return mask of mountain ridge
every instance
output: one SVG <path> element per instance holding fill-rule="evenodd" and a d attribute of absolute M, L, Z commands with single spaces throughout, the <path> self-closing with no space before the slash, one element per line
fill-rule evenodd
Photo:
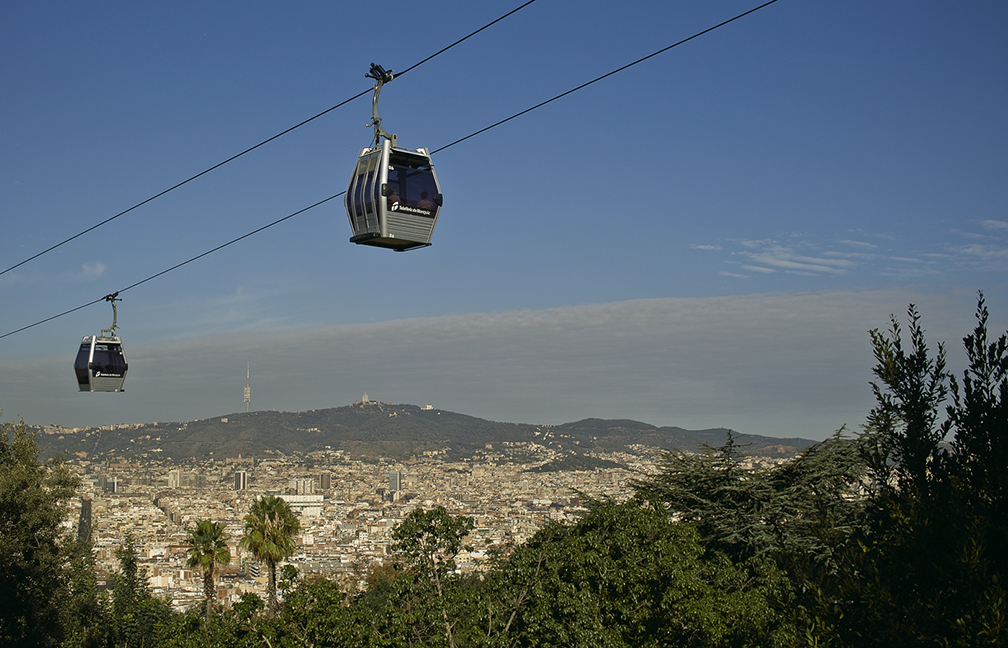
<path fill-rule="evenodd" d="M 403 404 L 360 402 L 340 407 L 294 412 L 264 411 L 236 413 L 188 422 L 160 422 L 77 428 L 55 426 L 33 427 L 44 457 L 63 453 L 83 459 L 169 459 L 176 461 L 301 454 L 328 449 L 361 459 L 406 459 L 426 453 L 457 459 L 477 457 L 498 444 L 520 445 L 533 443 L 581 456 L 595 452 L 616 452 L 635 445 L 695 453 L 705 444 L 716 447 L 724 443 L 730 430 L 723 428 L 691 430 L 673 426 L 659 427 L 630 419 L 587 419 L 555 425 L 496 422 L 450 411 Z M 805 439 L 736 434 L 736 441 L 747 453 L 778 457 L 792 457 L 815 442 Z"/>

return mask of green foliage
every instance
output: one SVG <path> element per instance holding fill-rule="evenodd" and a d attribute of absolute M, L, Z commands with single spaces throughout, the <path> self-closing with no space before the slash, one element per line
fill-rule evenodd
<path fill-rule="evenodd" d="M 869 413 L 867 429 L 871 434 L 868 455 L 876 483 L 881 489 L 898 485 L 901 490 L 912 488 L 922 495 L 928 491 L 929 465 L 939 459 L 939 445 L 945 433 L 937 423 L 941 405 L 947 395 L 944 346 L 939 344 L 936 356 L 932 359 L 929 354 L 919 314 L 914 306 L 908 307 L 910 350 L 904 350 L 899 321 L 892 315 L 889 333 L 884 334 L 875 329 L 869 331 L 876 361 L 873 372 L 882 384 L 870 383 L 878 405 Z"/>
<path fill-rule="evenodd" d="M 380 627 L 380 617 L 375 616 L 376 608 L 352 600 L 337 583 L 320 578 L 310 578 L 300 581 L 297 588 L 288 594 L 282 618 L 283 626 L 296 645 L 331 646 L 363 646 L 402 645 L 402 642 L 385 643 L 376 628 Z"/>
<path fill-rule="evenodd" d="M 666 452 L 661 457 L 659 475 L 631 482 L 639 498 L 685 521 L 694 522 L 708 546 L 738 558 L 746 558 L 769 551 L 773 538 L 773 527 L 767 515 L 772 497 L 768 482 L 753 470 L 742 467 L 743 456 L 733 434 L 729 433 L 725 444 L 717 449 L 705 446 L 702 454 L 694 455 Z"/>
<path fill-rule="evenodd" d="M 96 647 L 106 645 L 110 637 L 111 629 L 107 611 L 99 595 L 95 573 L 95 557 L 90 538 L 79 538 L 68 546 L 69 556 L 70 580 L 67 586 L 66 598 L 62 608 L 62 614 L 64 634 L 63 647 Z"/>
<path fill-rule="evenodd" d="M 1007 525 L 996 523 L 1008 520 L 1008 336 L 1003 334 L 995 341 L 989 343 L 987 333 L 988 312 L 981 293 L 976 313 L 977 325 L 973 332 L 963 339 L 969 365 L 963 376 L 961 389 L 954 375 L 950 377 L 953 402 L 947 409 L 948 419 L 946 428 L 954 431 L 951 472 L 964 494 L 966 505 L 986 522 L 979 536 L 989 549 L 989 558 L 997 562 L 999 572 L 1004 573 L 1008 556 Z"/>
<path fill-rule="evenodd" d="M 845 437 L 841 428 L 834 436 L 807 449 L 794 460 L 767 471 L 763 477 L 769 484 L 769 492 L 773 493 L 772 517 L 775 538 L 773 550 L 781 560 L 806 562 L 827 574 L 836 574 L 841 568 L 841 552 L 860 527 L 864 509 L 864 501 L 860 494 L 867 467 L 861 457 L 858 440 Z"/>
<path fill-rule="evenodd" d="M 278 587 L 282 592 L 286 593 L 295 589 L 299 583 L 300 577 L 300 572 L 294 565 L 288 564 L 283 566 L 278 581 Z"/>
<path fill-rule="evenodd" d="M 197 522 L 195 526 L 187 531 L 187 542 L 189 546 L 189 553 L 186 565 L 191 568 L 197 568 L 202 571 L 204 580 L 204 596 L 206 600 L 206 616 L 208 623 L 212 611 L 213 603 L 216 598 L 215 577 L 219 568 L 228 565 L 231 560 L 230 550 L 226 544 L 227 538 L 224 523 L 216 523 L 208 519 Z"/>
<path fill-rule="evenodd" d="M 1004 506 L 1006 424 L 1008 347 L 1005 336 L 992 343 L 987 340 L 988 314 L 981 295 L 977 306 L 977 327 L 964 340 L 968 363 L 961 389 L 954 377 L 943 375 L 944 353 L 939 344 L 937 358 L 927 358 L 925 341 L 915 309 L 910 306 L 912 353 L 901 356 L 898 326 L 894 324 L 891 338 L 873 335 L 877 358 L 883 359 L 875 373 L 885 379 L 886 390 L 875 389 L 878 405 L 869 421 L 871 446 L 877 469 L 886 458 L 895 480 L 883 483 L 874 493 L 863 533 L 863 552 L 852 562 L 860 578 L 845 585 L 846 595 L 852 602 L 849 614 L 858 622 L 839 629 L 849 643 L 862 645 L 909 646 L 928 644 L 951 645 L 1005 645 L 1008 641 L 1008 599 L 1004 587 L 1008 518 Z M 937 406 L 947 395 L 942 382 L 949 377 L 953 402 L 946 409 L 946 422 L 937 424 Z M 937 445 L 949 434 L 953 435 L 950 453 Z M 887 458 L 884 450 L 894 450 Z"/>
<path fill-rule="evenodd" d="M 832 437 L 808 448 L 792 461 L 769 469 L 748 469 L 732 434 L 720 448 L 706 448 L 702 455 L 664 454 L 659 474 L 634 482 L 637 498 L 679 520 L 692 522 L 700 533 L 701 542 L 707 549 L 722 552 L 738 565 L 755 559 L 772 560 L 780 571 L 787 574 L 793 596 L 788 610 L 778 611 L 788 616 L 792 634 L 807 628 L 817 642 L 836 635 L 836 624 L 844 617 L 845 595 L 843 587 L 848 583 L 852 558 L 858 551 L 858 535 L 863 522 L 865 501 L 860 492 L 867 467 L 863 460 L 858 440 L 845 437 L 842 429 Z"/>
<path fill-rule="evenodd" d="M 421 626 L 434 626 L 433 618 L 439 616 L 448 647 L 454 646 L 454 628 L 456 621 L 449 618 L 446 590 L 453 582 L 456 569 L 455 558 L 461 549 L 464 538 L 474 528 L 475 520 L 466 516 L 451 516 L 443 506 L 427 511 L 417 507 L 394 529 L 392 550 L 402 555 L 412 577 L 398 579 L 394 582 L 400 586 L 409 584 L 408 597 L 402 597 L 401 587 L 394 588 L 411 614 L 411 627 L 414 632 Z M 431 638 L 433 631 L 417 633 L 428 642 Z"/>
<path fill-rule="evenodd" d="M 425 576 L 432 579 L 441 578 L 455 571 L 456 567 L 454 560 L 461 549 L 464 538 L 474 527 L 474 520 L 466 516 L 451 516 L 443 506 L 428 511 L 419 508 L 414 509 L 392 533 L 393 542 L 392 551 L 401 553 L 410 567 Z"/>
<path fill-rule="evenodd" d="M 259 596 L 247 592 L 232 609 L 206 619 L 195 607 L 185 613 L 174 615 L 157 626 L 156 644 L 161 648 L 246 648 L 284 645 L 281 640 L 283 624 L 274 620 L 260 617 L 265 607 Z"/>
<path fill-rule="evenodd" d="M 296 548 L 294 537 L 299 529 L 299 522 L 287 503 L 282 498 L 270 495 L 265 495 L 253 501 L 248 514 L 244 518 L 245 534 L 240 542 L 240 546 L 252 552 L 256 559 L 267 565 L 269 577 L 268 584 L 269 609 L 271 614 L 275 615 L 278 608 L 276 593 L 276 567 L 278 562 L 293 554 Z"/>
<path fill-rule="evenodd" d="M 318 578 L 302 580 L 282 610 L 273 645 L 352 646 L 762 646 L 787 645 L 794 637 L 786 615 L 778 611 L 791 599 L 789 581 L 767 560 L 753 560 L 737 565 L 724 556 L 706 551 L 692 525 L 671 522 L 666 514 L 631 504 L 599 506 L 575 525 L 550 524 L 483 575 L 455 575 L 451 562 L 471 524 L 467 517 L 450 517 L 444 510 L 417 511 L 396 530 L 399 563 L 372 572 L 366 593 L 348 594 L 335 583 Z"/>
<path fill-rule="evenodd" d="M 487 576 L 501 609 L 495 622 L 484 614 L 489 636 L 501 645 L 548 646 L 697 646 L 774 645 L 786 638 L 773 602 L 789 598 L 787 580 L 768 561 L 754 560 L 736 564 L 724 556 L 705 551 L 693 525 L 671 522 L 665 513 L 632 505 L 609 505 L 592 510 L 584 519 L 571 527 L 552 523 L 515 551 L 499 570 Z"/>
<path fill-rule="evenodd" d="M 799 554 L 814 562 L 829 562 L 836 546 L 843 543 L 853 531 L 860 508 L 855 497 L 865 467 L 857 456 L 855 441 L 843 437 L 842 430 L 833 437 L 809 448 L 793 461 L 771 470 L 747 469 L 735 437 L 730 432 L 724 445 L 718 448 L 705 447 L 703 454 L 664 453 L 660 461 L 660 470 L 657 475 L 632 482 L 637 497 L 681 520 L 695 523 L 706 546 L 742 561 L 757 557 L 776 557 Z"/>
<path fill-rule="evenodd" d="M 69 559 L 71 541 L 61 529 L 68 502 L 77 489 L 78 481 L 61 461 L 53 460 L 39 464 L 39 451 L 33 436 L 27 434 L 23 420 L 16 425 L 0 423 L 0 646 L 39 646 L 56 645 L 62 638 L 61 611 L 68 598 L 68 584 L 73 574 Z"/>
<path fill-rule="evenodd" d="M 139 560 L 132 532 L 127 531 L 124 535 L 123 543 L 115 552 L 120 564 L 119 570 L 112 575 L 111 630 L 114 645 L 126 648 L 153 646 L 157 645 L 155 628 L 171 619 L 172 613 L 169 603 L 153 597 L 150 590 L 146 569 L 139 567 Z"/>
<path fill-rule="evenodd" d="M 542 473 L 568 471 L 606 469 L 623 468 L 622 464 L 609 460 L 601 459 L 594 457 L 575 454 L 569 454 L 559 459 L 548 462 L 540 466 L 526 470 L 526 472 L 538 472 Z"/>

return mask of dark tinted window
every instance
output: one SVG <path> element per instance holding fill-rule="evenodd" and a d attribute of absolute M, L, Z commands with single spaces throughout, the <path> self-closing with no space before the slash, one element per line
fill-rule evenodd
<path fill-rule="evenodd" d="M 102 374 L 114 374 L 121 375 L 126 372 L 127 365 L 122 350 L 121 345 L 113 343 L 96 343 L 92 362 L 94 369 L 101 371 Z"/>
<path fill-rule="evenodd" d="M 389 194 L 388 199 L 388 209 L 393 210 L 397 209 L 395 203 L 409 207 L 411 213 L 432 218 L 437 214 L 438 207 L 434 201 L 438 191 L 433 171 L 424 158 L 413 159 L 402 156 L 393 156 L 391 161 L 388 179 Z"/>
<path fill-rule="evenodd" d="M 363 192 L 366 178 L 365 174 L 362 172 L 356 176 L 356 180 L 353 189 L 353 208 L 356 215 L 361 215 L 364 213 L 363 204 Z"/>
<path fill-rule="evenodd" d="M 366 186 L 364 192 L 365 209 L 368 214 L 372 214 L 375 212 L 374 205 L 374 192 L 377 170 L 372 170 L 367 176 Z"/>
<path fill-rule="evenodd" d="M 74 363 L 74 367 L 78 383 L 85 385 L 89 384 L 88 367 L 90 352 L 90 340 L 82 343 Z"/>

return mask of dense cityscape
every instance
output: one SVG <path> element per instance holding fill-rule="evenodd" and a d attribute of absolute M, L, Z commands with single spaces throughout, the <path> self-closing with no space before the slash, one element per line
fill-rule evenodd
<path fill-rule="evenodd" d="M 641 448 L 640 455 L 606 456 L 627 468 L 592 472 L 526 472 L 533 466 L 509 462 L 511 447 L 487 447 L 484 462 L 447 463 L 434 453 L 402 463 L 367 463 L 347 457 L 342 451 L 323 450 L 302 456 L 241 457 L 176 465 L 170 462 L 77 462 L 83 481 L 80 506 L 88 517 L 100 571 L 99 582 L 118 567 L 115 552 L 126 531 L 133 531 L 155 594 L 169 597 L 180 610 L 198 602 L 202 596 L 202 575 L 186 568 L 186 529 L 201 518 L 226 523 L 233 563 L 222 571 L 218 596 L 224 601 L 235 601 L 245 592 L 264 593 L 266 573 L 237 545 L 244 529 L 242 520 L 252 500 L 263 494 L 281 495 L 299 516 L 302 530 L 297 538 L 298 551 L 289 561 L 305 574 L 316 573 L 331 577 L 361 578 L 371 564 L 383 562 L 389 548 L 391 530 L 414 507 L 444 506 L 452 513 L 473 516 L 477 524 L 467 550 L 458 559 L 464 570 L 476 570 L 490 549 L 524 541 L 550 519 L 563 520 L 583 509 L 576 490 L 601 498 L 624 499 L 627 495 L 626 481 L 634 471 L 646 471 L 653 463 L 654 449 Z M 525 446 L 523 452 L 540 450 L 541 463 L 550 460 L 551 450 Z"/>
<path fill-rule="evenodd" d="M 388 557 L 392 531 L 413 508 L 443 507 L 451 513 L 472 516 L 476 525 L 457 561 L 461 572 L 480 570 L 492 552 L 522 543 L 551 520 L 570 521 L 585 511 L 584 497 L 620 502 L 630 497 L 629 478 L 655 472 L 659 448 L 637 446 L 624 452 L 596 453 L 596 457 L 618 464 L 619 468 L 567 471 L 540 471 L 544 465 L 562 455 L 561 451 L 531 441 L 488 444 L 476 460 L 448 461 L 444 451 L 431 451 L 404 461 L 385 459 L 368 463 L 331 448 L 290 456 L 268 450 L 264 457 L 241 457 L 174 462 L 152 459 L 91 461 L 78 457 L 69 458 L 82 479 L 81 492 L 67 521 L 85 532 L 89 527 L 96 554 L 100 586 L 119 567 L 115 552 L 127 532 L 132 532 L 154 595 L 166 598 L 180 611 L 202 601 L 202 574 L 185 566 L 187 554 L 186 531 L 201 519 L 225 523 L 232 560 L 220 573 L 217 596 L 227 606 L 249 591 L 265 597 L 266 573 L 249 553 L 238 546 L 244 530 L 243 519 L 254 499 L 265 494 L 282 496 L 298 516 L 301 528 L 296 540 L 298 551 L 287 561 L 305 575 L 316 574 L 345 583 L 348 588 L 360 587 L 370 567 L 382 564 Z M 46 428 L 45 435 L 71 431 Z M 379 405 L 364 399 L 360 406 Z"/>

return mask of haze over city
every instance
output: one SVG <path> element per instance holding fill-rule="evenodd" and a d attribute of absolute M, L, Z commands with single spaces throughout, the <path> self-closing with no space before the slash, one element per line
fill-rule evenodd
<path fill-rule="evenodd" d="M 962 373 L 961 337 L 971 330 L 978 289 L 987 295 L 993 333 L 1008 328 L 1008 128 L 1007 9 L 1001 2 L 809 3 L 781 1 L 434 155 L 445 203 L 429 248 L 404 253 L 354 246 L 340 197 L 122 294 L 117 317 L 130 366 L 124 394 L 78 394 L 71 367 L 79 339 L 111 324 L 112 310 L 103 302 L 0 339 L 0 403 L 4 420 L 70 425 L 192 420 L 242 411 L 246 363 L 252 368 L 252 409 L 303 410 L 352 404 L 364 391 L 387 402 L 425 404 L 495 420 L 555 424 L 587 417 L 624 418 L 689 428 L 729 427 L 744 433 L 822 439 L 842 426 L 857 428 L 872 405 L 869 331 L 916 303 L 931 343 L 946 342 L 950 369 Z M 402 71 L 519 5 L 493 2 L 386 3 L 378 15 L 373 6 L 237 4 L 9 4 L 0 9 L 0 52 L 5 100 L 0 106 L 1 271 L 371 87 L 364 75 L 372 61 Z M 344 190 L 358 151 L 370 143 L 370 93 L 39 258 L 0 274 L 0 335 L 95 300 Z M 755 7 L 758 2 L 564 3 L 540 0 L 393 81 L 382 91 L 379 112 L 402 146 L 434 150 Z"/>

